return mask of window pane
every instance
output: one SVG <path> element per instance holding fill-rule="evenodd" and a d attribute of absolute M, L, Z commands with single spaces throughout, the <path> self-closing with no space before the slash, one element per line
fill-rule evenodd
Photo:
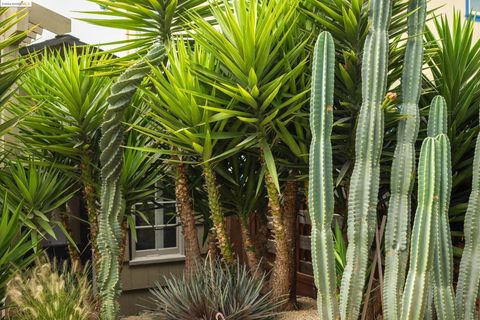
<path fill-rule="evenodd" d="M 160 232 L 160 236 L 163 237 L 163 248 L 172 248 L 177 246 L 177 227 L 168 227 L 162 229 L 162 232 Z"/>
<path fill-rule="evenodd" d="M 480 0 L 470 0 L 470 10 L 472 11 L 476 11 L 480 13 Z"/>
<path fill-rule="evenodd" d="M 142 204 L 139 204 L 135 206 L 136 215 L 135 213 L 136 221 L 136 225 L 139 226 L 144 226 L 153 225 L 155 222 L 155 205 L 152 203 L 146 203 Z M 144 221 L 146 217 L 147 221 Z"/>
<path fill-rule="evenodd" d="M 153 228 L 149 229 L 137 229 L 137 237 L 136 250 L 144 250 L 155 249 L 155 231 Z"/>
<path fill-rule="evenodd" d="M 176 207 L 175 203 L 167 203 L 161 205 L 163 209 L 163 219 L 162 223 L 165 224 L 176 224 L 177 222 L 177 218 Z"/>

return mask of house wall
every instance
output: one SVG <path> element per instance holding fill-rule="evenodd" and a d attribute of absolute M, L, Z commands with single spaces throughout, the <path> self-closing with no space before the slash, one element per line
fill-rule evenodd
<path fill-rule="evenodd" d="M 136 315 L 140 312 L 145 310 L 145 307 L 155 307 L 148 300 L 153 296 L 149 293 L 149 289 L 153 288 L 156 284 L 165 285 L 165 277 L 176 276 L 182 276 L 184 269 L 184 259 L 176 259 L 172 261 L 167 260 L 161 261 L 140 263 L 131 261 L 130 246 L 130 239 L 128 239 L 126 247 L 120 279 L 122 287 L 122 293 L 120 299 L 120 304 L 121 314 L 125 316 Z M 203 244 L 203 226 L 197 226 L 198 238 L 199 243 Z M 205 244 L 202 249 L 203 254 L 207 254 L 207 245 Z"/>
<path fill-rule="evenodd" d="M 442 14 L 446 14 L 449 19 L 451 19 L 453 15 L 454 10 L 460 11 L 462 13 L 462 17 L 465 18 L 467 14 L 466 9 L 466 0 L 430 0 L 428 4 L 429 11 L 430 10 L 437 8 L 436 13 L 438 15 Z M 475 39 L 480 39 L 480 21 L 475 23 Z"/>

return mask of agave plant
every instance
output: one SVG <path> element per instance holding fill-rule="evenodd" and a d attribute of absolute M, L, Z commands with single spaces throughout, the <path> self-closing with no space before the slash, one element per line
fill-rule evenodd
<path fill-rule="evenodd" d="M 204 319 L 246 320 L 261 319 L 273 319 L 277 314 L 275 310 L 281 301 L 273 302 L 271 294 L 262 295 L 264 276 L 259 278 L 253 277 L 246 267 L 241 265 L 237 262 L 231 269 L 227 268 L 218 260 L 207 259 L 203 265 L 199 265 L 193 276 L 188 278 L 184 276 L 180 279 L 170 278 L 165 278 L 165 285 L 156 284 L 156 288 L 150 290 L 153 296 L 150 300 L 167 319 L 175 320 Z"/>

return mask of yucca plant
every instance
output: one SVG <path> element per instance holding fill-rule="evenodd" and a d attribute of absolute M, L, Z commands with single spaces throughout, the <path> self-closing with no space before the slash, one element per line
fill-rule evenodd
<path fill-rule="evenodd" d="M 205 10 L 204 1 L 192 0 L 179 1 L 173 0 L 144 1 L 133 3 L 127 1 L 91 0 L 105 9 L 95 13 L 114 17 L 109 26 L 138 32 L 138 37 L 134 37 L 133 45 L 128 46 L 128 50 L 145 48 L 145 55 L 121 74 L 112 89 L 109 99 L 109 107 L 106 112 L 102 127 L 101 154 L 101 164 L 102 190 L 100 199 L 101 209 L 98 244 L 99 248 L 104 254 L 99 269 L 98 280 L 102 301 L 102 317 L 107 318 L 115 317 L 118 307 L 116 301 L 119 276 L 119 267 L 117 258 L 121 236 L 119 217 L 123 215 L 123 197 L 120 179 L 123 159 L 121 148 L 124 138 L 124 129 L 122 125 L 126 111 L 142 80 L 149 74 L 151 66 L 160 65 L 166 58 L 165 47 L 169 46 L 170 37 L 175 33 L 183 31 L 191 23 L 185 18 L 186 12 L 196 12 L 201 16 L 210 16 L 209 10 Z M 186 200 L 178 208 L 191 207 L 188 195 L 184 193 L 182 198 Z M 106 20 L 86 19 L 91 22 L 102 25 Z M 182 213 L 182 217 L 186 214 L 191 218 L 192 210 Z M 184 182 L 188 179 L 184 176 L 176 180 Z M 187 187 L 179 190 L 188 191 Z M 139 55 L 134 55 L 136 60 Z M 191 228 L 193 233 L 196 228 Z"/>
<path fill-rule="evenodd" d="M 199 264 L 193 276 L 188 278 L 184 276 L 178 279 L 174 278 L 165 278 L 165 285 L 158 284 L 151 292 L 153 296 L 150 300 L 167 319 L 175 320 L 204 319 L 246 320 L 263 319 L 272 319 L 277 315 L 275 309 L 281 301 L 272 300 L 271 294 L 262 295 L 264 276 L 259 278 L 253 277 L 249 270 L 237 262 L 231 268 L 227 268 L 218 260 L 207 259 L 204 264 Z"/>
<path fill-rule="evenodd" d="M 33 320 L 49 320 L 54 319 L 77 320 L 86 320 L 95 319 L 94 309 L 91 304 L 92 290 L 87 273 L 80 273 L 72 271 L 65 261 L 61 266 L 57 266 L 57 261 L 47 261 L 44 262 L 38 261 L 34 267 L 26 272 L 17 274 L 9 284 L 7 292 L 8 300 L 12 304 L 11 309 L 12 319 Z"/>
<path fill-rule="evenodd" d="M 0 219 L 0 247 L 0 310 L 3 306 L 7 284 L 16 272 L 22 272 L 24 268 L 31 264 L 35 257 L 33 250 L 37 244 L 31 242 L 29 232 L 22 230 L 23 225 L 20 219 L 21 213 L 20 206 L 12 210 L 8 204 L 8 198 L 6 195 L 2 203 L 2 209 Z"/>
<path fill-rule="evenodd" d="M 452 235 L 457 238 L 454 242 L 455 246 L 460 246 L 460 239 L 463 235 L 461 227 L 467 207 L 472 178 L 472 167 L 474 155 L 476 136 L 479 130 L 477 113 L 480 100 L 480 71 L 477 67 L 480 62 L 480 42 L 474 39 L 474 33 L 475 23 L 473 19 L 463 19 L 460 12 L 454 12 L 451 20 L 446 16 L 441 16 L 434 20 L 434 24 L 428 29 L 425 35 L 427 42 L 431 44 L 434 54 L 430 55 L 429 66 L 433 77 L 425 79 L 427 95 L 425 99 L 431 99 L 435 93 L 444 96 L 447 104 L 449 121 L 448 136 L 451 141 L 452 149 L 452 170 L 453 174 L 452 187 L 452 196 L 449 214 L 454 232 Z"/>
<path fill-rule="evenodd" d="M 202 167 L 209 203 L 211 217 L 214 226 L 214 230 L 222 256 L 227 263 L 232 263 L 234 259 L 231 243 L 225 229 L 224 218 L 220 202 L 220 198 L 214 166 L 217 160 L 239 150 L 239 146 L 226 150 L 220 147 L 221 140 L 230 139 L 243 136 L 241 132 L 237 132 L 238 126 L 227 126 L 232 115 L 219 118 L 214 109 L 229 103 L 216 96 L 214 87 L 202 83 L 197 76 L 192 73 L 193 67 L 199 65 L 213 73 L 219 73 L 219 68 L 215 66 L 215 61 L 213 55 L 206 53 L 196 44 L 192 50 L 182 38 L 178 41 L 171 44 L 172 49 L 169 54 L 169 68 L 154 69 L 151 79 L 156 93 L 149 92 L 149 105 L 152 110 L 151 115 L 152 120 L 159 129 L 134 127 L 158 141 L 184 153 L 184 156 L 194 155 L 193 161 L 198 161 Z M 162 153 L 161 149 L 156 151 Z"/>
<path fill-rule="evenodd" d="M 273 223 L 273 233 L 275 241 L 276 259 L 272 273 L 272 288 L 274 297 L 281 297 L 290 293 L 289 274 L 289 252 L 279 195 L 280 189 L 277 166 L 272 150 L 275 141 L 272 124 L 279 120 L 291 118 L 303 105 L 300 101 L 305 98 L 305 92 L 291 94 L 288 87 L 289 81 L 299 76 L 305 67 L 305 60 L 297 60 L 302 53 L 306 42 L 301 40 L 294 46 L 283 51 L 285 42 L 292 34 L 298 18 L 298 1 L 253 1 L 237 0 L 230 5 L 225 1 L 225 8 L 214 4 L 212 11 L 219 24 L 217 29 L 201 19 L 195 19 L 196 31 L 194 35 L 195 41 L 207 51 L 216 56 L 221 67 L 222 73 L 214 74 L 198 69 L 205 80 L 232 99 L 233 103 L 224 106 L 217 111 L 219 117 L 235 116 L 247 131 L 247 138 L 243 146 L 257 152 L 262 166 L 260 178 L 264 180 L 268 196 L 270 212 Z"/>
<path fill-rule="evenodd" d="M 246 152 L 240 152 L 222 161 L 216 169 L 219 174 L 220 183 L 223 187 L 221 191 L 222 203 L 225 207 L 225 212 L 238 216 L 242 235 L 243 247 L 245 251 L 246 258 L 246 262 L 250 270 L 255 276 L 259 276 L 261 270 L 260 259 L 253 236 L 250 232 L 250 217 L 257 215 L 261 215 L 266 212 L 267 206 L 265 190 L 264 185 L 258 183 L 258 177 L 261 171 L 261 166 L 258 162 L 257 155 Z"/>
<path fill-rule="evenodd" d="M 18 133 L 14 136 L 23 144 L 19 147 L 24 154 L 37 157 L 48 165 L 56 166 L 73 177 L 73 182 L 81 189 L 86 206 L 90 228 L 90 238 L 92 246 L 92 251 L 95 262 L 99 260 L 98 251 L 96 247 L 98 206 L 98 167 L 100 128 L 107 105 L 107 99 L 112 81 L 107 77 L 94 75 L 90 69 L 100 63 L 105 63 L 108 59 L 108 55 L 96 55 L 90 47 L 81 49 L 74 47 L 56 52 L 45 52 L 40 56 L 32 57 L 28 63 L 33 63 L 37 66 L 26 74 L 21 85 L 23 95 L 17 98 L 18 102 L 11 109 L 16 114 L 21 114 L 27 112 L 31 105 L 39 105 L 37 109 L 29 114 L 18 126 Z"/>
<path fill-rule="evenodd" d="M 13 208 L 20 207 L 21 213 L 20 219 L 23 225 L 27 227 L 31 230 L 31 234 L 32 243 L 39 244 L 40 239 L 47 234 L 56 239 L 56 235 L 53 229 L 53 225 L 57 225 L 63 232 L 67 238 L 73 242 L 70 236 L 59 219 L 52 216 L 54 210 L 59 209 L 69 201 L 76 191 L 71 179 L 58 169 L 53 167 L 46 167 L 32 161 L 25 163 L 23 161 L 9 162 L 7 168 L 0 172 L 0 179 L 2 191 L 8 194 L 9 198 L 8 204 Z"/>

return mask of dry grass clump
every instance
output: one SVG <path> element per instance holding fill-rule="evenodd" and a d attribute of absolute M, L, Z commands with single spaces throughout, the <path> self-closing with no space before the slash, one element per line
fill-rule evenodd
<path fill-rule="evenodd" d="M 65 262 L 59 268 L 55 262 L 38 262 L 33 268 L 22 274 L 17 274 L 10 282 L 7 288 L 7 298 L 11 306 L 11 310 L 13 314 L 12 319 L 33 320 L 49 320 L 53 319 L 72 320 L 87 320 L 96 319 L 93 308 L 91 304 L 92 290 L 86 273 L 74 273 Z"/>

